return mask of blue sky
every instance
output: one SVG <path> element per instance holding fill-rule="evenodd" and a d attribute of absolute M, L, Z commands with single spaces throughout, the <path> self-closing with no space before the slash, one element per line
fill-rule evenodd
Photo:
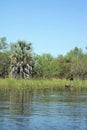
<path fill-rule="evenodd" d="M 36 54 L 49 53 L 54 56 L 57 56 L 61 54 L 64 55 L 72 49 L 77 46 L 78 48 L 82 48 L 84 51 L 87 44 L 87 0 L 0 0 L 0 37 L 6 36 L 9 43 L 11 42 L 15 42 L 18 40 L 25 40 L 32 43 L 33 49 Z"/>

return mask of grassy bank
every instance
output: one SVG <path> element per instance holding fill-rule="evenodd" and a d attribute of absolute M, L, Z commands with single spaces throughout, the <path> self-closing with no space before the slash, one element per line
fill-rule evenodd
<path fill-rule="evenodd" d="M 36 91 L 41 90 L 39 91 L 53 90 L 66 91 L 66 89 L 70 89 L 74 91 L 87 91 L 87 80 L 81 81 L 83 80 L 74 80 L 73 83 L 73 87 L 69 88 L 65 88 L 65 84 L 68 84 L 69 86 L 70 82 L 69 80 L 61 79 L 63 80 L 59 79 L 49 79 L 51 80 L 45 79 L 32 79 L 28 80 L 18 79 L 0 79 L 0 90 L 9 90 L 14 89 L 23 90 Z"/>

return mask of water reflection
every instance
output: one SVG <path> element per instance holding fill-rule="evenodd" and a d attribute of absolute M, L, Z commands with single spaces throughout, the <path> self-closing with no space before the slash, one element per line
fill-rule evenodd
<path fill-rule="evenodd" d="M 50 130 L 74 130 L 86 130 L 87 126 L 87 93 L 85 92 L 78 93 L 72 92 L 54 92 L 50 91 L 43 93 L 37 93 L 39 92 L 34 93 L 27 91 L 23 91 L 11 90 L 10 92 L 6 91 L 8 92 L 1 91 L 0 94 L 0 129 L 7 130 Z"/>
<path fill-rule="evenodd" d="M 14 90 L 10 92 L 10 105 L 9 110 L 10 114 L 12 114 L 16 115 L 14 114 L 19 115 L 27 115 L 25 116 L 31 115 L 31 109 L 32 99 L 33 93 L 31 93 L 27 91 L 22 91 L 24 90 L 20 91 L 18 91 Z"/>

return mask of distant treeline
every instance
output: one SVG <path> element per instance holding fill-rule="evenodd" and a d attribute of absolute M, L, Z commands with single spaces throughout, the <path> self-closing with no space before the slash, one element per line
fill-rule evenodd
<path fill-rule="evenodd" d="M 56 58 L 51 55 L 46 53 L 41 55 L 38 55 L 33 52 L 32 45 L 31 43 L 27 43 L 26 41 L 18 41 L 15 43 L 9 43 L 9 45 L 6 41 L 6 37 L 2 37 L 1 39 L 0 37 L 0 77 L 4 77 L 2 78 L 8 77 L 6 78 L 10 77 L 10 76 L 14 68 L 14 72 L 16 72 L 14 77 L 17 78 L 19 78 L 20 76 L 19 77 L 17 76 L 19 72 L 16 71 L 18 71 L 18 67 L 21 65 L 20 71 L 21 75 L 21 78 L 24 78 L 28 73 L 31 78 L 58 78 L 62 79 L 64 78 L 68 79 L 69 78 L 72 73 L 74 77 L 74 78 L 83 79 L 87 79 L 87 53 L 83 53 L 82 49 L 77 47 L 74 48 L 68 52 L 65 56 L 61 55 L 57 56 Z M 21 70 L 21 68 L 23 68 L 24 70 Z M 26 73 L 25 72 L 25 71 L 26 69 Z M 29 69 L 29 73 L 28 71 Z"/>

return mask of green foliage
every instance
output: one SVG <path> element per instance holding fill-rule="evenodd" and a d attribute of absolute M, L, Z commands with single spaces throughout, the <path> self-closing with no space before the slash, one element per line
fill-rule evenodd
<path fill-rule="evenodd" d="M 30 78 L 30 77 L 32 74 L 32 69 L 34 65 L 34 63 L 32 55 L 32 48 L 31 44 L 32 45 L 31 43 L 27 43 L 26 41 L 18 41 L 15 43 L 11 43 L 11 57 L 10 55 L 11 61 L 11 77 L 20 78 Z"/>
<path fill-rule="evenodd" d="M 38 56 L 34 59 L 36 59 L 35 64 L 35 68 L 36 76 L 38 77 L 47 78 L 51 78 L 53 75 L 53 68 L 54 70 L 53 61 L 53 57 L 49 54 L 44 54 L 40 56 Z"/>
<path fill-rule="evenodd" d="M 63 56 L 64 55 L 60 55 L 56 58 L 54 58 L 49 54 L 44 54 L 39 56 L 37 55 L 35 59 L 36 59 L 35 62 L 35 70 L 36 74 L 35 72 L 36 77 L 40 77 L 47 78 L 51 77 L 52 79 L 52 77 L 57 78 L 62 78 L 60 79 L 64 78 L 69 79 L 70 75 L 73 74 L 74 76 L 74 78 L 83 79 L 87 78 L 87 54 L 84 54 L 81 49 L 81 48 L 74 47 L 76 48 L 73 49 L 69 51 L 71 52 L 67 53 L 67 55 Z"/>
<path fill-rule="evenodd" d="M 75 48 L 68 53 L 67 56 L 71 61 L 71 65 L 70 72 L 73 73 L 76 78 L 84 79 L 86 75 L 87 71 L 86 67 L 87 69 L 87 56 L 86 55 L 82 53 L 82 49 L 80 48 L 75 47 Z"/>
<path fill-rule="evenodd" d="M 37 78 L 57 78 L 64 79 L 62 78 L 69 79 L 70 75 L 73 74 L 74 78 L 81 79 L 87 79 L 87 54 L 84 54 L 81 48 L 76 47 L 69 51 L 65 56 L 61 55 L 55 58 L 50 54 L 44 53 L 46 54 L 38 55 L 33 55 L 32 50 L 32 44 L 30 43 L 25 42 L 27 41 L 22 41 L 20 40 L 15 43 L 11 43 L 10 45 L 10 49 L 8 50 L 7 47 L 6 37 L 2 37 L 1 39 L 0 37 L 0 76 L 1 76 L 5 77 L 6 73 L 9 73 L 9 66 L 13 66 L 17 69 L 20 65 L 28 71 L 29 68 L 29 71 L 32 70 L 32 76 Z M 6 48 L 8 51 L 6 52 Z M 11 59 L 11 63 L 10 61 Z M 27 68 L 28 66 L 28 70 Z"/>
<path fill-rule="evenodd" d="M 0 37 L 0 50 L 1 50 L 4 51 L 2 50 L 7 49 L 7 46 L 6 37 L 2 37 L 1 39 Z"/>
<path fill-rule="evenodd" d="M 10 54 L 5 50 L 7 49 L 7 45 L 8 45 L 6 41 L 6 37 L 2 37 L 1 39 L 0 37 L 0 77 L 4 77 L 8 76 L 10 63 L 10 59 L 8 54 Z"/>
<path fill-rule="evenodd" d="M 11 53 L 12 59 L 15 59 L 16 57 L 17 62 L 23 61 L 28 62 L 30 62 L 30 60 L 32 57 L 32 52 L 31 54 L 32 50 L 32 46 L 31 48 L 32 44 L 30 43 L 25 42 L 27 41 L 18 41 L 15 43 L 11 43 L 11 51 L 12 55 Z"/>
<path fill-rule="evenodd" d="M 6 53 L 1 53 L 0 51 L 0 76 L 2 77 L 4 77 L 8 76 L 10 64 L 10 59 Z"/>

